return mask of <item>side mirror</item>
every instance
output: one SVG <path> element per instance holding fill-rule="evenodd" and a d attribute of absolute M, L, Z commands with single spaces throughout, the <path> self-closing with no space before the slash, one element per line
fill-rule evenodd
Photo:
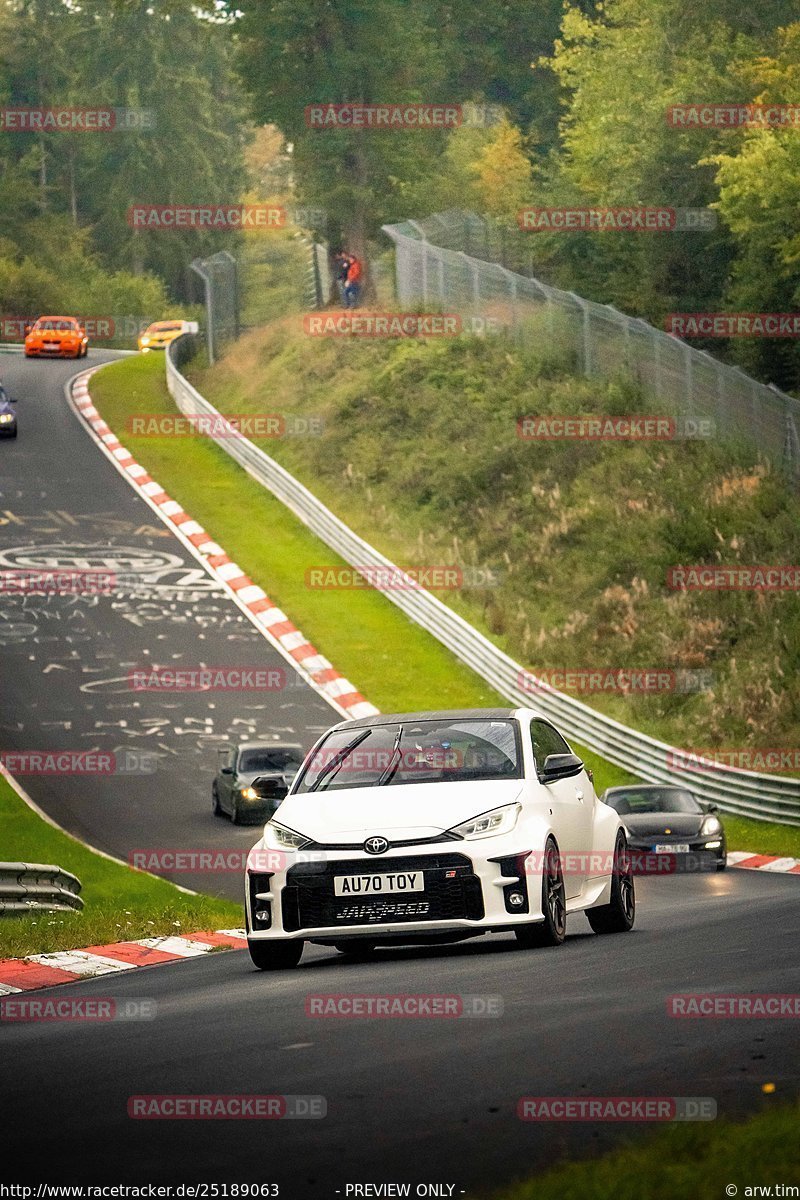
<path fill-rule="evenodd" d="M 8 396 L 7 398 L 10 404 L 11 403 L 17 403 L 17 398 L 12 396 Z"/>
<path fill-rule="evenodd" d="M 702 805 L 706 813 L 713 814 L 720 812 L 717 803 L 708 803 Z"/>
<path fill-rule="evenodd" d="M 551 754 L 546 757 L 543 768 L 539 777 L 541 782 L 545 784 L 551 783 L 559 780 L 576 776 L 583 770 L 583 763 L 578 756 L 571 753 L 564 754 Z"/>
<path fill-rule="evenodd" d="M 23 329 L 24 331 L 24 335 L 27 336 L 31 332 L 32 326 L 32 322 L 25 322 Z"/>
<path fill-rule="evenodd" d="M 234 771 L 232 767 L 228 766 L 222 766 L 220 769 L 220 773 L 224 775 L 233 775 Z"/>

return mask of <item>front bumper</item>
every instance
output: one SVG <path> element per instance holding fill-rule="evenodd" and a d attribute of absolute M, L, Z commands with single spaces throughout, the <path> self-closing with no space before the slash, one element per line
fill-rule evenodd
<path fill-rule="evenodd" d="M 655 841 L 651 838 L 629 838 L 629 847 L 634 873 L 641 875 L 662 875 L 699 873 L 715 870 L 727 861 L 727 851 L 725 839 L 716 837 L 701 839 L 685 839 L 689 847 L 688 851 L 657 851 L 655 847 L 664 843 Z M 707 842 L 718 842 L 716 846 L 709 846 Z"/>
<path fill-rule="evenodd" d="M 323 851 L 285 856 L 278 852 L 262 850 L 267 868 L 275 863 L 276 870 L 248 868 L 246 879 L 247 922 L 250 939 L 300 938 L 310 940 L 341 940 L 352 937 L 399 939 L 449 934 L 468 936 L 470 932 L 486 932 L 542 919 L 540 871 L 525 871 L 526 852 L 508 838 L 486 839 L 480 851 L 481 842 L 451 842 L 394 849 L 380 858 L 361 852 Z M 423 891 L 393 891 L 380 894 L 335 896 L 335 877 L 391 874 L 423 874 Z"/>
<path fill-rule="evenodd" d="M 70 358 L 78 358 L 81 353 L 81 346 L 59 344 L 51 346 L 47 345 L 25 346 L 25 354 L 29 357 Z"/>

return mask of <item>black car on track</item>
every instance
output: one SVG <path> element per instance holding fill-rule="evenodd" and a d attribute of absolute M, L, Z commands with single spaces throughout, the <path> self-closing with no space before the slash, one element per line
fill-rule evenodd
<path fill-rule="evenodd" d="M 17 417 L 15 409 L 13 407 L 16 401 L 10 397 L 0 383 L 0 437 L 17 438 Z"/>
<path fill-rule="evenodd" d="M 687 789 L 676 786 L 639 784 L 609 788 L 602 794 L 601 800 L 616 810 L 626 826 L 629 845 L 635 867 L 646 855 L 676 855 L 678 870 L 689 869 L 692 864 L 711 866 L 723 871 L 727 864 L 726 836 L 716 806 L 702 803 Z"/>

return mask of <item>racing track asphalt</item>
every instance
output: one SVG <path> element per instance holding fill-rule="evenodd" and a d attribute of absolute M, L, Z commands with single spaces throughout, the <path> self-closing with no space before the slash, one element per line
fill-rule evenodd
<path fill-rule="evenodd" d="M 156 1000 L 155 1018 L 139 1022 L 0 1023 L 0 1126 L 3 1132 L 2 1181 L 24 1183 L 281 1182 L 284 1200 L 343 1196 L 346 1183 L 452 1183 L 454 1196 L 490 1189 L 568 1155 L 588 1155 L 641 1132 L 643 1126 L 522 1123 L 515 1115 L 520 1096 L 712 1096 L 722 1115 L 741 1115 L 799 1095 L 797 1024 L 789 1020 L 676 1020 L 666 1015 L 667 996 L 680 991 L 800 993 L 800 883 L 796 877 L 732 870 L 722 874 L 638 880 L 638 926 L 629 936 L 595 937 L 583 916 L 570 917 L 568 941 L 558 950 L 519 951 L 511 937 L 499 935 L 440 949 L 380 951 L 371 963 L 347 963 L 331 950 L 309 947 L 298 970 L 268 976 L 253 970 L 246 952 L 219 954 L 35 993 L 37 998 L 105 996 Z M 122 610 L 102 600 L 68 619 L 69 605 L 3 604 L 3 745 L 12 748 L 101 744 L 107 748 L 164 744 L 158 770 L 153 776 L 63 782 L 34 776 L 24 781 L 40 804 L 67 827 L 123 857 L 131 845 L 248 845 L 253 833 L 213 822 L 206 803 L 214 745 L 186 732 L 188 711 L 213 722 L 213 736 L 231 733 L 240 702 L 181 695 L 179 713 L 161 699 L 142 696 L 139 711 L 129 693 L 108 683 L 149 650 L 152 658 L 219 659 L 272 664 L 277 657 L 217 596 L 167 601 L 161 588 L 126 598 Z M 19 397 L 20 438 L 0 448 L 0 535 L 4 548 L 80 543 L 177 554 L 182 565 L 160 581 L 186 591 L 186 555 L 99 454 L 66 406 L 60 389 L 72 366 L 0 360 L 0 374 Z M 128 1096 L 177 1093 L 322 1095 L 329 1115 L 317 1121 L 134 1121 L 127 1116 Z M 505 1011 L 499 1018 L 346 1020 L 305 1016 L 309 993 L 499 995 Z M 282 697 L 265 696 L 245 710 L 260 733 L 275 727 L 307 737 L 330 720 L 325 702 L 297 690 L 288 710 Z M 761 1095 L 764 1082 L 776 1084 L 774 1098 Z"/>
<path fill-rule="evenodd" d="M 68 406 L 63 384 L 85 366 L 115 357 L 112 351 L 91 351 L 87 362 L 26 360 L 19 354 L 0 354 L 0 379 L 17 401 L 19 436 L 0 441 L 0 569 L 35 563 L 79 570 L 82 563 L 116 571 L 118 584 L 110 596 L 41 596 L 4 594 L 0 608 L 0 749 L 4 751 L 100 749 L 113 752 L 124 769 L 144 772 L 97 776 L 18 775 L 19 781 L 41 808 L 73 834 L 125 860 L 140 850 L 247 850 L 258 838 L 258 829 L 236 826 L 211 814 L 210 788 L 217 761 L 216 747 L 230 740 L 276 735 L 308 745 L 341 715 L 307 685 L 103 455 Z M 132 691 L 127 676 L 133 668 L 156 663 L 165 666 L 237 666 L 284 669 L 290 686 L 278 691 L 162 694 Z M 207 873 L 159 872 L 185 886 L 241 900 L 241 870 Z"/>
<path fill-rule="evenodd" d="M 522 1123 L 514 1114 L 520 1096 L 712 1096 L 721 1115 L 737 1116 L 799 1095 L 796 1020 L 677 1020 L 666 1015 L 666 996 L 678 992 L 800 993 L 800 880 L 758 871 L 639 880 L 639 919 L 631 934 L 598 938 L 580 913 L 571 918 L 564 947 L 522 952 L 508 935 L 496 935 L 452 947 L 379 951 L 371 963 L 349 963 L 330 950 L 308 946 L 295 972 L 256 973 L 245 951 L 220 954 L 35 993 L 37 998 L 95 996 L 156 1000 L 155 1018 L 141 1022 L 1 1024 L 0 1125 L 3 1131 L 2 1178 L 23 1183 L 280 1182 L 283 1200 L 344 1196 L 347 1183 L 454 1183 L 453 1195 L 475 1196 L 568 1154 L 584 1156 L 641 1133 L 644 1126 Z M 322 1120 L 148 1121 L 127 1118 L 128 1096 L 174 1094 L 322 1095 L 329 1114 Z M 352 992 L 500 995 L 503 1017 L 466 1019 L 322 1019 L 305 1016 L 307 995 Z M 776 1084 L 775 1096 L 762 1096 L 764 1082 Z"/>

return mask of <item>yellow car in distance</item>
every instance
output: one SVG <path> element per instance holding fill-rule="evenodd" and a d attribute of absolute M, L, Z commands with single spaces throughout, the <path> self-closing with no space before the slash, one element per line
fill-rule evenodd
<path fill-rule="evenodd" d="M 152 323 L 138 338 L 138 347 L 141 352 L 145 353 L 152 350 L 163 350 L 169 343 L 182 334 L 197 331 L 197 323 L 176 319 Z"/>

